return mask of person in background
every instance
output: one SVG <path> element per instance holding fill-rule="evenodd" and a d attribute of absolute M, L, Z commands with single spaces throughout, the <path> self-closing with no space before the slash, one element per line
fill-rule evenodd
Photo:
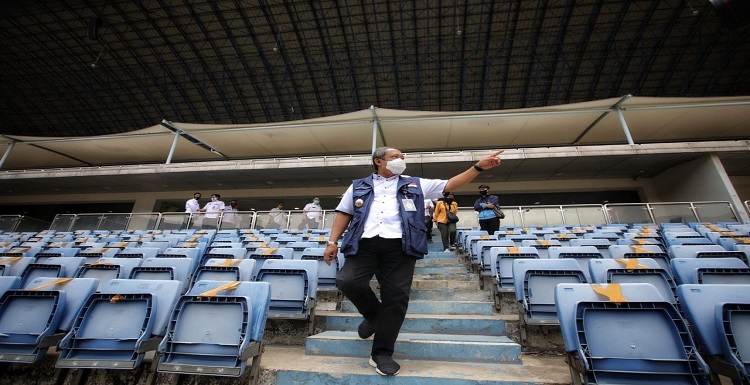
<path fill-rule="evenodd" d="M 320 199 L 317 195 L 313 199 L 312 203 L 308 203 L 303 209 L 303 216 L 302 221 L 300 225 L 300 229 L 308 228 L 309 229 L 318 229 L 322 218 L 322 209 L 320 205 Z"/>
<path fill-rule="evenodd" d="M 480 229 L 488 232 L 489 235 L 493 235 L 497 231 L 499 231 L 500 218 L 496 216 L 493 210 L 494 206 L 499 205 L 499 200 L 497 196 L 489 194 L 489 185 L 483 184 L 478 187 L 480 198 L 475 201 L 474 208 L 478 213 L 478 217 Z"/>
<path fill-rule="evenodd" d="M 332 259 L 337 259 L 339 239 L 348 228 L 341 245 L 341 251 L 347 258 L 336 279 L 339 289 L 352 302 L 364 319 L 358 327 L 358 336 L 363 339 L 374 335 L 369 363 L 381 375 L 397 375 L 401 366 L 392 358 L 396 341 L 407 311 L 416 261 L 428 254 L 427 233 L 423 227 L 424 215 L 424 199 L 437 199 L 446 191 L 451 191 L 468 183 L 485 170 L 499 165 L 502 150 L 495 152 L 480 160 L 467 170 L 447 180 L 418 178 L 402 175 L 406 168 L 404 156 L 400 150 L 388 147 L 380 147 L 373 152 L 372 163 L 375 173 L 361 179 L 354 180 L 344 194 L 338 206 L 324 254 L 324 261 L 330 265 Z M 380 298 L 371 290 L 370 281 L 374 275 L 380 287 Z"/>
<path fill-rule="evenodd" d="M 279 201 L 275 207 L 269 211 L 267 225 L 266 223 L 266 228 L 277 229 L 284 227 L 286 227 L 286 222 L 284 212 L 284 201 Z"/>
<path fill-rule="evenodd" d="M 433 213 L 435 206 L 432 200 L 428 199 L 424 199 L 425 213 L 425 225 L 427 229 L 427 243 L 433 243 L 432 237 L 433 219 Z"/>
<path fill-rule="evenodd" d="M 211 199 L 200 211 L 205 213 L 203 220 L 202 228 L 217 228 L 218 222 L 218 217 L 221 212 L 225 209 L 225 203 L 220 200 L 220 194 L 212 194 Z"/>
<path fill-rule="evenodd" d="M 444 192 L 444 198 L 436 203 L 433 218 L 441 235 L 442 244 L 445 252 L 448 252 L 454 249 L 456 234 L 456 223 L 448 220 L 447 212 L 450 212 L 454 214 L 458 214 L 458 205 L 453 194 L 450 192 Z"/>
<path fill-rule="evenodd" d="M 199 200 L 202 196 L 201 193 L 198 192 L 194 193 L 193 198 L 186 201 L 185 206 L 185 212 L 188 213 L 196 213 L 200 211 L 200 205 Z"/>
<path fill-rule="evenodd" d="M 233 229 L 238 228 L 239 223 L 238 204 L 237 200 L 231 200 L 228 207 L 227 205 L 224 209 L 224 212 L 222 216 L 222 228 L 229 228 Z"/>

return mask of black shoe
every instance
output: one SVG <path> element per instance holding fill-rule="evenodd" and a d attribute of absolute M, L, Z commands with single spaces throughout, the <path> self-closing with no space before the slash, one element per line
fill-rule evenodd
<path fill-rule="evenodd" d="M 358 334 L 361 339 L 366 339 L 373 335 L 378 327 L 376 322 L 365 319 L 360 324 L 358 328 Z"/>
<path fill-rule="evenodd" d="M 397 375 L 400 371 L 400 365 L 393 360 L 392 357 L 383 355 L 378 355 L 370 357 L 369 364 L 370 366 L 374 367 L 377 373 L 383 376 L 393 376 Z"/>

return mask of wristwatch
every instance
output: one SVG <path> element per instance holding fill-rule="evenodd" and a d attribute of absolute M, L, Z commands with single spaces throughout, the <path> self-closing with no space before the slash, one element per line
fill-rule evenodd
<path fill-rule="evenodd" d="M 473 167 L 476 171 L 481 172 L 485 171 L 484 170 L 484 169 L 475 164 L 474 163 Z"/>
<path fill-rule="evenodd" d="M 337 242 L 332 241 L 328 240 L 330 241 L 327 241 L 327 244 L 328 246 L 333 245 L 337 245 Z"/>

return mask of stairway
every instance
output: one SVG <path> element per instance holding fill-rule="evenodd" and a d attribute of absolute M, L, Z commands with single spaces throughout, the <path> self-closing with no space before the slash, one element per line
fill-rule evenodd
<path fill-rule="evenodd" d="M 417 262 L 409 309 L 396 344 L 394 358 L 403 366 L 398 376 L 381 379 L 388 382 L 416 384 L 428 383 L 432 385 L 447 384 L 561 384 L 570 382 L 570 378 L 560 358 L 522 357 L 521 347 L 506 335 L 506 322 L 517 322 L 517 316 L 495 314 L 490 292 L 479 290 L 478 277 L 461 264 L 455 253 L 443 251 L 438 239 L 430 245 L 430 251 L 426 258 Z M 264 363 L 274 360 L 288 361 L 286 365 L 277 367 L 275 384 L 298 384 L 369 383 L 380 379 L 367 362 L 373 339 L 359 339 L 356 330 L 362 319 L 351 302 L 344 300 L 339 311 L 318 311 L 318 316 L 325 316 L 325 331 L 307 338 L 303 357 L 294 351 L 293 347 L 268 349 L 264 355 Z M 373 280 L 372 284 L 375 289 L 378 283 Z"/>

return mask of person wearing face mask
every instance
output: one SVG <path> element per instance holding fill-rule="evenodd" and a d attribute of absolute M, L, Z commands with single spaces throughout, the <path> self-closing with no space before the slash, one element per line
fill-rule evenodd
<path fill-rule="evenodd" d="M 406 165 L 400 150 L 388 147 L 379 147 L 372 153 L 372 163 L 375 173 L 361 179 L 354 180 L 346 191 L 337 207 L 324 257 L 325 262 L 330 265 L 332 259 L 337 259 L 339 239 L 348 227 L 340 249 L 347 259 L 335 280 L 340 290 L 355 306 L 364 319 L 358 327 L 358 336 L 364 339 L 374 335 L 369 363 L 381 375 L 397 375 L 401 366 L 392 359 L 395 343 L 406 314 L 416 261 L 427 255 L 427 232 L 424 223 L 424 199 L 439 199 L 444 192 L 454 190 L 468 183 L 483 171 L 498 166 L 501 161 L 499 156 L 503 151 L 497 151 L 480 160 L 465 171 L 447 180 L 418 178 L 403 175 Z M 374 274 L 380 286 L 380 300 L 371 288 L 370 281 Z"/>
<path fill-rule="evenodd" d="M 238 204 L 236 200 L 232 200 L 229 205 L 224 208 L 222 216 L 221 228 L 224 229 L 224 228 L 233 229 L 238 228 L 239 223 Z"/>
<path fill-rule="evenodd" d="M 489 194 L 489 186 L 484 184 L 479 186 L 479 189 L 480 198 L 475 201 L 474 208 L 478 213 L 478 217 L 480 229 L 488 232 L 489 235 L 493 235 L 499 228 L 500 218 L 494 213 L 493 208 L 497 205 L 499 205 L 499 200 L 497 196 Z"/>
<path fill-rule="evenodd" d="M 306 228 L 311 229 L 318 229 L 322 218 L 322 209 L 320 205 L 320 197 L 315 196 L 312 202 L 305 205 L 303 209 L 303 220 L 300 225 L 300 229 Z"/>
<path fill-rule="evenodd" d="M 185 206 L 185 212 L 188 213 L 196 213 L 200 211 L 200 205 L 199 200 L 201 197 L 201 193 L 198 192 L 194 193 L 193 198 L 186 201 Z"/>
<path fill-rule="evenodd" d="M 200 211 L 205 213 L 203 220 L 202 228 L 206 229 L 211 228 L 217 228 L 219 215 L 225 208 L 225 203 L 220 200 L 220 194 L 212 194 L 210 200 Z"/>
<path fill-rule="evenodd" d="M 283 227 L 286 228 L 286 222 L 284 212 L 284 205 L 283 201 L 278 201 L 277 206 L 270 210 L 267 224 L 266 228 L 278 229 Z"/>
<path fill-rule="evenodd" d="M 444 192 L 444 199 L 439 200 L 435 206 L 435 209 L 433 215 L 433 221 L 435 222 L 440 233 L 443 246 L 445 252 L 448 252 L 452 250 L 455 243 L 456 233 L 456 222 L 450 222 L 446 213 L 450 212 L 454 214 L 458 214 L 458 205 L 453 194 L 450 192 Z"/>

